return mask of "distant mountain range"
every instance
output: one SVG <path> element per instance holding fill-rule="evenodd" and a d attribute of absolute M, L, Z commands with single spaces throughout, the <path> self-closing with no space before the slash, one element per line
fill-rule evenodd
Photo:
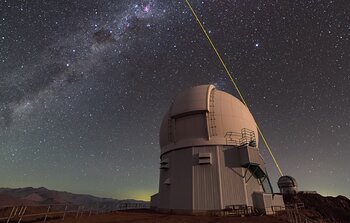
<path fill-rule="evenodd" d="M 137 204 L 141 207 L 149 207 L 149 202 L 134 200 L 131 199 L 127 200 L 120 200 L 108 198 L 101 198 L 90 195 L 79 194 L 75 194 L 67 192 L 58 191 L 52 190 L 47 189 L 43 187 L 37 188 L 27 187 L 25 188 L 18 188 L 14 189 L 10 188 L 0 188 L 0 206 L 11 205 L 38 205 L 61 204 L 83 206 L 87 208 L 115 210 L 125 207 L 126 204 L 130 206 L 130 205 Z"/>

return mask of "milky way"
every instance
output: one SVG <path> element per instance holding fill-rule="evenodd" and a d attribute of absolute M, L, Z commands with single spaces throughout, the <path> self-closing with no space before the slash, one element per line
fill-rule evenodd
<path fill-rule="evenodd" d="M 0 167 L 1 187 L 43 186 L 54 189 L 119 198 L 145 198 L 158 190 L 159 152 L 158 135 L 161 119 L 176 94 L 191 86 L 210 83 L 225 91 L 237 96 L 223 69 L 186 5 L 184 1 L 23 1 L 0 1 Z M 324 194 L 342 194 L 349 196 L 350 179 L 346 164 L 350 157 L 350 67 L 349 20 L 350 6 L 347 1 L 192 1 L 194 7 L 214 41 L 240 87 L 253 114 L 266 136 L 284 172 L 298 179 L 301 189 L 316 190 Z M 273 181 L 277 179 L 277 172 L 265 148 L 260 145 Z"/>

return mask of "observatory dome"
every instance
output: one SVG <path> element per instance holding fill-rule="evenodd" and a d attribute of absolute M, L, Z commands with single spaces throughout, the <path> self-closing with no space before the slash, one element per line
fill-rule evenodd
<path fill-rule="evenodd" d="M 179 94 L 171 105 L 162 121 L 160 132 L 160 140 L 161 154 L 177 149 L 194 146 L 215 145 L 238 145 L 244 143 L 244 137 L 248 138 L 258 146 L 258 134 L 255 120 L 250 112 L 247 108 L 240 100 L 233 96 L 217 89 L 212 85 L 201 85 L 189 89 Z"/>
<path fill-rule="evenodd" d="M 281 193 L 284 194 L 295 194 L 297 192 L 298 188 L 297 182 L 296 182 L 295 178 L 294 178 L 290 176 L 283 176 L 281 177 L 280 177 L 277 183 Z"/>

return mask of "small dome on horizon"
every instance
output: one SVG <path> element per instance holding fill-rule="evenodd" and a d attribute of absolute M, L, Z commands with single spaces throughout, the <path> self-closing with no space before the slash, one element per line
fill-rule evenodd
<path fill-rule="evenodd" d="M 284 194 L 293 194 L 297 193 L 298 188 L 297 181 L 293 177 L 285 175 L 285 176 L 280 177 L 277 183 L 281 193 Z"/>

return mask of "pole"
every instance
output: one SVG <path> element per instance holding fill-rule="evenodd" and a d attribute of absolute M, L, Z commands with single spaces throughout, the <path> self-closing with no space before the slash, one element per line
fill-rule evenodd
<path fill-rule="evenodd" d="M 9 222 L 12 217 L 13 211 L 14 213 L 15 206 L 14 206 L 11 211 L 6 223 L 10 223 Z"/>
<path fill-rule="evenodd" d="M 64 222 L 65 219 L 67 208 L 69 206 L 65 205 L 65 208 L 62 219 Z"/>
<path fill-rule="evenodd" d="M 20 215 L 19 213 L 20 217 L 18 221 L 18 223 L 20 223 L 24 215 L 27 208 L 27 206 L 25 206 L 21 214 Z"/>
<path fill-rule="evenodd" d="M 51 206 L 52 205 L 49 205 L 44 219 L 43 223 L 46 223 L 47 217 L 49 213 Z"/>

